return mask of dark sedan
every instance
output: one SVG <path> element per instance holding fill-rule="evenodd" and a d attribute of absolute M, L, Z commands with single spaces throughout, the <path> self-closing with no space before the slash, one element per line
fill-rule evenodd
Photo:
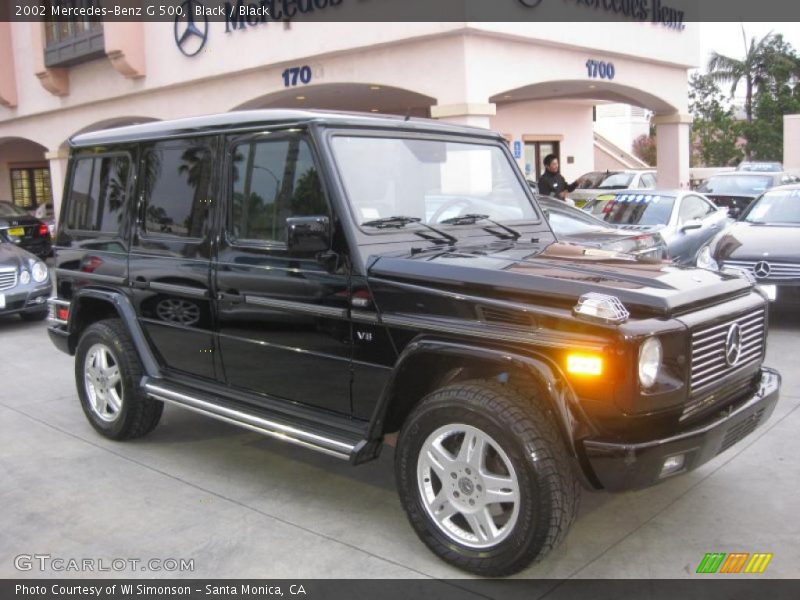
<path fill-rule="evenodd" d="M 52 250 L 51 235 L 48 225 L 44 222 L 32 216 L 24 210 L 8 202 L 0 201 L 0 233 L 4 234 L 8 241 L 17 245 L 41 258 L 49 256 Z"/>
<path fill-rule="evenodd" d="M 560 241 L 572 243 L 608 251 L 632 254 L 640 258 L 664 259 L 667 255 L 667 246 L 659 233 L 634 233 L 609 225 L 601 220 L 579 209 L 568 205 L 564 202 L 550 197 L 538 196 L 537 201 L 544 211 L 553 230 Z"/>
<path fill-rule="evenodd" d="M 753 200 L 765 191 L 773 187 L 793 183 L 798 181 L 797 177 L 787 173 L 779 172 L 761 172 L 742 171 L 712 176 L 696 190 L 713 201 L 717 206 L 727 208 L 731 217 L 736 218 L 746 210 Z"/>
<path fill-rule="evenodd" d="M 739 219 L 699 251 L 697 265 L 714 270 L 725 268 L 742 270 L 752 277 L 770 300 L 793 303 L 800 302 L 800 184 L 772 189 L 761 195 Z"/>
<path fill-rule="evenodd" d="M 9 240 L 5 234 L 0 231 L 0 316 L 19 314 L 22 319 L 27 321 L 42 320 L 47 317 L 47 299 L 53 289 L 47 266 L 35 256 Z"/>

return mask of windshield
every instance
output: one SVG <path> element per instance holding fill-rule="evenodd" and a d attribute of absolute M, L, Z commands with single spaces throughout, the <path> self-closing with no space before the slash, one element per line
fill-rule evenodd
<path fill-rule="evenodd" d="M 704 193 L 757 196 L 771 186 L 772 178 L 768 176 L 750 175 L 739 175 L 737 176 L 718 176 L 712 177 L 698 189 L 699 192 Z"/>
<path fill-rule="evenodd" d="M 742 220 L 746 222 L 756 223 L 785 224 L 800 225 L 800 188 L 791 190 L 776 190 L 767 192 L 754 203 Z"/>
<path fill-rule="evenodd" d="M 391 217 L 411 217 L 425 224 L 437 224 L 459 216 L 479 214 L 496 221 L 513 221 L 537 219 L 536 213 L 506 154 L 497 146 L 423 139 L 365 137 L 339 135 L 332 139 L 333 151 L 348 197 L 360 226 Z"/>
<path fill-rule="evenodd" d="M 592 189 L 596 188 L 605 176 L 606 174 L 602 172 L 592 172 L 582 175 L 577 181 L 577 189 Z"/>
<path fill-rule="evenodd" d="M 617 225 L 639 225 L 643 226 L 668 224 L 676 197 L 660 194 L 619 194 L 612 200 L 605 203 L 602 210 L 602 217 L 605 222 Z"/>
<path fill-rule="evenodd" d="M 0 202 L 0 217 L 28 216 L 28 213 L 24 210 L 10 203 L 6 202 Z"/>
<path fill-rule="evenodd" d="M 635 174 L 619 172 L 617 173 L 608 173 L 597 186 L 598 189 L 625 189 L 629 187 Z"/>

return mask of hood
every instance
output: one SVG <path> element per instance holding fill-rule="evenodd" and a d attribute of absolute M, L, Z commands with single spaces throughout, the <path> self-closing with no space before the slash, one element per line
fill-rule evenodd
<path fill-rule="evenodd" d="M 770 260 L 791 262 L 800 261 L 800 245 L 797 241 L 800 234 L 800 226 L 760 224 L 743 222 L 735 222 L 718 237 L 714 249 L 714 256 L 717 261 L 734 260 L 761 260 L 768 256 Z"/>
<path fill-rule="evenodd" d="M 27 266 L 30 260 L 38 261 L 37 257 L 14 244 L 9 242 L 4 242 L 0 241 L 0 268 L 12 266 L 18 268 L 22 266 Z"/>
<path fill-rule="evenodd" d="M 631 312 L 665 316 L 691 308 L 713 304 L 746 291 L 752 286 L 747 280 L 733 275 L 677 266 L 663 262 L 640 262 L 627 255 L 560 243 L 543 247 L 530 244 L 516 243 L 495 250 L 486 247 L 446 252 L 430 252 L 373 258 L 369 271 L 371 277 L 442 288 L 467 294 L 522 301 L 573 306 L 580 296 L 590 291 L 617 296 Z"/>

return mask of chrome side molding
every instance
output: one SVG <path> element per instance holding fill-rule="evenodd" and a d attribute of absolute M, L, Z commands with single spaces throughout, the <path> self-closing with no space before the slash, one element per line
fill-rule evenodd
<path fill-rule="evenodd" d="M 144 384 L 144 389 L 149 396 L 155 399 L 180 406 L 198 413 L 286 442 L 307 448 L 348 461 L 356 446 L 348 443 L 326 437 L 288 425 L 270 420 L 232 408 L 220 406 L 149 381 Z"/>

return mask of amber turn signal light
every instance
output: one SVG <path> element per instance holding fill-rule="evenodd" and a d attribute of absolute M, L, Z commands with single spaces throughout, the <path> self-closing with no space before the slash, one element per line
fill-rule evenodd
<path fill-rule="evenodd" d="M 602 358 L 599 356 L 581 353 L 572 353 L 567 356 L 567 371 L 572 374 L 591 376 L 598 376 L 602 374 Z"/>

